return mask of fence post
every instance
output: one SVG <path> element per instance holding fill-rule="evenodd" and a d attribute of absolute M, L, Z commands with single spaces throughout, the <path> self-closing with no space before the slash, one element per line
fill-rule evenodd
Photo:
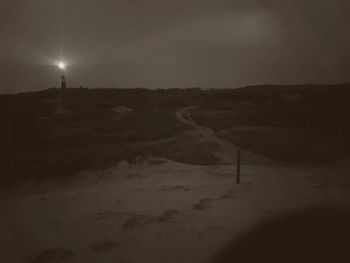
<path fill-rule="evenodd" d="M 240 156 L 241 158 L 240 154 L 240 150 L 237 150 L 237 167 L 236 182 L 238 184 L 240 184 L 240 160 L 241 162 L 240 158 L 241 160 Z"/>

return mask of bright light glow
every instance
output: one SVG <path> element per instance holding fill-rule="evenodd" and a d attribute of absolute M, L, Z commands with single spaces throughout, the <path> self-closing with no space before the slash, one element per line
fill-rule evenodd
<path fill-rule="evenodd" d="M 61 62 L 59 62 L 58 64 L 57 62 L 57 67 L 58 65 L 59 69 L 64 70 L 66 66 L 65 63 Z"/>

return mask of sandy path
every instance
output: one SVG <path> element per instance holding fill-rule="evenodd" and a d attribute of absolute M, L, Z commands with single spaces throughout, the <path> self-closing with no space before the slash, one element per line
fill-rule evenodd
<path fill-rule="evenodd" d="M 241 159 L 243 164 L 268 165 L 275 163 L 272 160 L 264 156 L 257 154 L 241 149 L 232 143 L 226 140 L 222 139 L 217 136 L 213 130 L 208 127 L 201 126 L 195 123 L 191 117 L 191 111 L 196 107 L 187 107 L 176 110 L 176 114 L 177 118 L 182 122 L 190 126 L 199 133 L 197 134 L 204 138 L 208 141 L 217 143 L 221 147 L 221 152 L 217 154 L 220 159 L 220 163 L 224 165 L 227 164 L 237 164 L 237 151 L 240 150 L 242 155 Z"/>

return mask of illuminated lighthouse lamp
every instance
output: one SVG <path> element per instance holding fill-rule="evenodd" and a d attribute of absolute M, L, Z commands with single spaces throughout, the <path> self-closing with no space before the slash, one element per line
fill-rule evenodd
<path fill-rule="evenodd" d="M 66 66 L 67 65 L 63 62 L 58 62 L 57 65 L 59 68 L 59 69 L 64 70 Z"/>

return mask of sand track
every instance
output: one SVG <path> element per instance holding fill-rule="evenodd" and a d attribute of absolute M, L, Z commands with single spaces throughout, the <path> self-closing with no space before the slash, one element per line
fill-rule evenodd
<path fill-rule="evenodd" d="M 274 162 L 270 158 L 254 153 L 241 149 L 232 143 L 226 140 L 219 138 L 216 134 L 211 128 L 198 125 L 194 121 L 191 117 L 191 113 L 196 107 L 186 107 L 177 110 L 176 113 L 177 118 L 182 122 L 190 126 L 197 131 L 198 135 L 202 137 L 206 141 L 215 143 L 220 146 L 221 150 L 218 154 L 221 165 L 236 164 L 237 160 L 237 151 L 240 150 L 243 158 L 242 161 L 244 164 L 265 165 L 270 165 Z"/>

